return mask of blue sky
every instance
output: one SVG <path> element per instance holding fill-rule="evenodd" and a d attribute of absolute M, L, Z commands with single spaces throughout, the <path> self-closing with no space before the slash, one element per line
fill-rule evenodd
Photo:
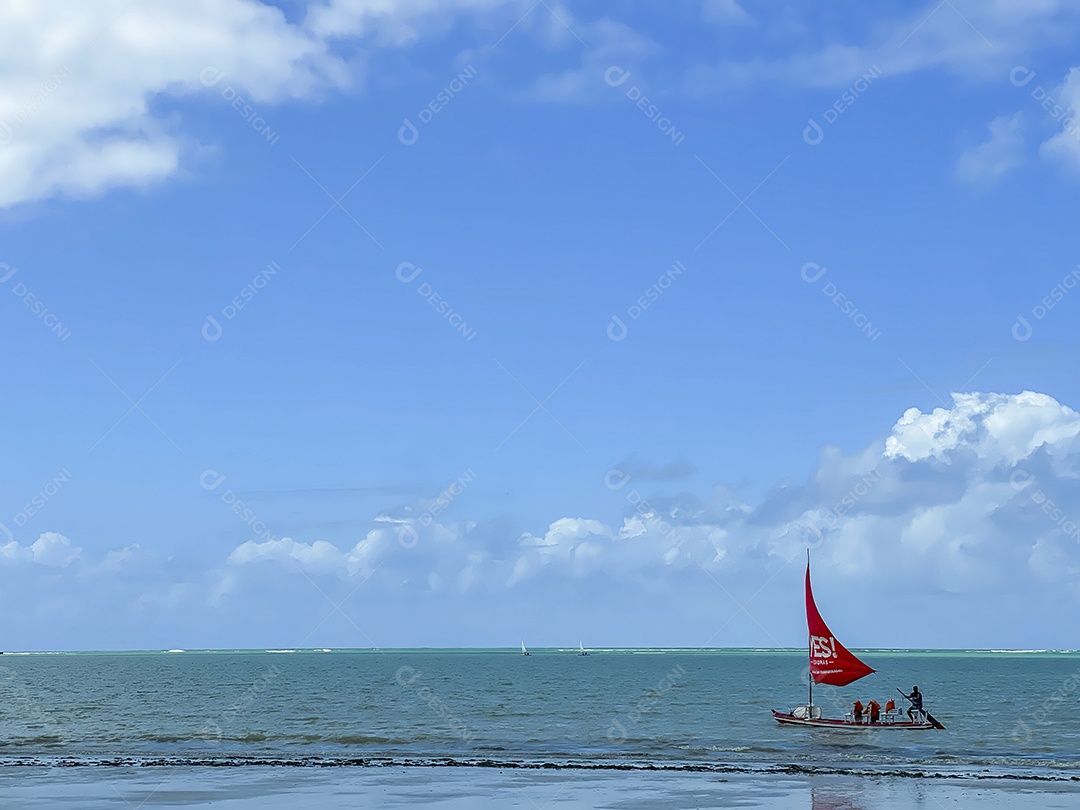
<path fill-rule="evenodd" d="M 1073 647 L 1070 618 L 1080 602 L 1080 485 L 1076 318 L 1080 301 L 1075 206 L 1080 184 L 1080 69 L 1073 66 L 1080 15 L 1064 3 L 840 3 L 828 9 L 734 0 L 653 4 L 332 0 L 310 3 L 140 1 L 6 9 L 0 33 L 0 312 L 6 384 L 0 403 L 0 556 L 7 649 L 265 646 L 574 645 L 800 645 L 800 556 L 813 545 L 822 611 L 848 646 Z"/>

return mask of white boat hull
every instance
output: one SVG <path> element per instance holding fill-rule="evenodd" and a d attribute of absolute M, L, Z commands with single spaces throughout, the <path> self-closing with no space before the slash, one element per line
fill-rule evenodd
<path fill-rule="evenodd" d="M 843 730 L 881 730 L 890 729 L 929 730 L 937 727 L 928 721 L 916 722 L 896 720 L 889 718 L 884 718 L 875 723 L 871 723 L 867 721 L 859 722 L 852 720 L 821 718 L 798 717 L 791 713 L 785 713 L 773 710 L 773 716 L 781 725 L 790 725 Z"/>

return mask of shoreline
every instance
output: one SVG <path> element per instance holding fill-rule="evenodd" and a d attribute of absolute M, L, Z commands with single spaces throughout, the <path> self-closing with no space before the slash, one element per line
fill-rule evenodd
<path fill-rule="evenodd" d="M 929 771 L 906 769 L 785 763 L 781 764 L 744 764 L 689 762 L 597 762 L 570 760 L 502 760 L 487 758 L 456 759 L 451 757 L 283 757 L 279 756 L 253 757 L 238 756 L 206 757 L 174 755 L 164 756 L 0 757 L 0 772 L 21 768 L 41 771 L 68 769 L 209 769 L 222 770 L 261 769 L 369 771 L 392 769 L 472 769 L 484 771 L 569 771 L 650 774 L 701 774 L 753 778 L 784 777 L 843 777 L 861 779 L 940 780 L 958 783 L 998 781 L 1080 785 L 1080 775 L 1062 775 L 1004 772 Z"/>

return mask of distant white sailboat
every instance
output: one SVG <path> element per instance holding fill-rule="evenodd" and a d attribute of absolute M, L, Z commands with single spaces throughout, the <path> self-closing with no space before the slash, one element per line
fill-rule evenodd
<path fill-rule="evenodd" d="M 588 650 L 587 652 L 583 646 L 583 644 L 579 639 L 579 655 L 584 656 L 585 656 L 589 655 Z"/>
<path fill-rule="evenodd" d="M 530 654 L 527 650 L 523 640 L 521 642 L 521 655 L 525 656 L 529 656 Z"/>

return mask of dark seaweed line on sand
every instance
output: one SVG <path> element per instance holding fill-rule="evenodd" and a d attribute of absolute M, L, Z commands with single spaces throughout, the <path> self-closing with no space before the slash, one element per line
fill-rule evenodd
<path fill-rule="evenodd" d="M 1080 782 L 1080 776 L 1062 776 L 1004 773 L 959 773 L 786 764 L 759 767 L 721 764 L 689 763 L 601 763 L 573 761 L 508 761 L 484 759 L 426 758 L 344 758 L 322 757 L 287 758 L 227 757 L 209 758 L 185 757 L 115 757 L 43 758 L 0 758 L 0 767 L 76 768 L 83 767 L 223 767 L 228 768 L 247 767 L 330 768 L 363 767 L 369 768 L 388 767 L 462 767 L 531 770 L 623 771 L 705 773 L 744 775 L 836 775 L 917 779 L 976 780 L 1015 780 L 1049 782 Z"/>

